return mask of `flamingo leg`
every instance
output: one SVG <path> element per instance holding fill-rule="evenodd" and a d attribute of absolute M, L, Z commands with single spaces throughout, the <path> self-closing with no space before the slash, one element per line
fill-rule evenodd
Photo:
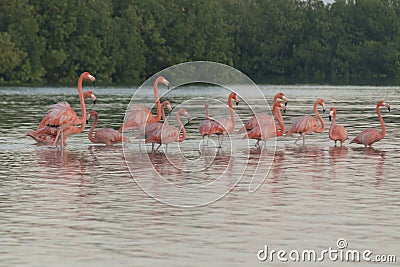
<path fill-rule="evenodd" d="M 160 146 L 161 148 L 161 143 L 160 143 L 157 148 L 156 148 L 154 152 L 159 150 Z"/>
<path fill-rule="evenodd" d="M 303 146 L 305 146 L 305 134 L 304 133 L 302 134 L 303 140 Z"/>
<path fill-rule="evenodd" d="M 155 144 L 156 143 L 152 142 L 152 150 L 150 151 L 154 152 L 154 148 Z"/>
<path fill-rule="evenodd" d="M 296 144 L 301 137 L 303 135 L 299 135 L 299 137 L 295 140 L 294 144 Z"/>

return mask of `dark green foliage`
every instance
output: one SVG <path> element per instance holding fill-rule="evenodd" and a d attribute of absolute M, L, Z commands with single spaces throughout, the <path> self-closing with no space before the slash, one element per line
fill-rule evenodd
<path fill-rule="evenodd" d="M 104 84 L 138 84 L 164 68 L 179 63 L 196 60 L 207 60 L 223 63 L 235 67 L 257 81 L 272 81 L 273 77 L 284 77 L 280 80 L 335 81 L 351 82 L 366 77 L 373 79 L 400 79 L 400 0 L 337 0 L 333 4 L 325 5 L 321 0 L 112 0 L 0 0 L 0 84 L 12 83 L 73 84 L 81 72 L 90 71 Z"/>

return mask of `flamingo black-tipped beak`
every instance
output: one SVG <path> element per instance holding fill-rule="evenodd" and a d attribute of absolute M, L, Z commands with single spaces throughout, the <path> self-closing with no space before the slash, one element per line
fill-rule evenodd
<path fill-rule="evenodd" d="M 236 106 L 238 106 L 239 102 L 237 100 L 236 102 Z"/>
<path fill-rule="evenodd" d="M 326 109 L 323 109 L 323 113 L 325 113 Z"/>
<path fill-rule="evenodd" d="M 286 109 L 283 109 L 283 113 L 286 113 Z"/>
<path fill-rule="evenodd" d="M 94 107 L 95 105 L 97 100 L 94 100 L 93 103 Z"/>
<path fill-rule="evenodd" d="M 93 83 L 94 86 L 96 86 L 96 80 L 94 80 Z"/>
<path fill-rule="evenodd" d="M 86 124 L 88 124 L 89 123 L 87 118 L 86 120 Z"/>
<path fill-rule="evenodd" d="M 388 111 L 390 112 L 390 107 L 388 107 Z"/>
<path fill-rule="evenodd" d="M 329 121 L 332 121 L 332 118 L 330 114 L 329 117 Z"/>
<path fill-rule="evenodd" d="M 287 106 L 287 102 L 284 103 L 285 107 Z"/>

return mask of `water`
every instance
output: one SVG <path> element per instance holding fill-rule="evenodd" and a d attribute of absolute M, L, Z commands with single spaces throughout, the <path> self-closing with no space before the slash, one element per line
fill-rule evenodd
<path fill-rule="evenodd" d="M 151 147 L 139 146 L 137 139 L 125 147 L 118 145 L 111 147 L 91 144 L 87 138 L 88 127 L 82 134 L 69 137 L 67 148 L 61 151 L 51 147 L 35 145 L 24 133 L 35 128 L 45 113 L 48 105 L 61 100 L 68 100 L 76 111 L 80 110 L 75 88 L 0 88 L 0 265 L 5 266 L 270 266 L 309 266 L 310 262 L 282 262 L 278 260 L 262 262 L 257 259 L 257 252 L 267 245 L 270 250 L 297 250 L 312 249 L 319 252 L 330 247 L 338 249 L 336 243 L 339 238 L 345 238 L 349 249 L 370 250 L 375 254 L 395 254 L 400 261 L 400 178 L 399 141 L 400 115 L 397 97 L 400 91 L 398 87 L 262 86 L 262 92 L 269 101 L 277 91 L 283 91 L 288 99 L 287 111 L 283 117 L 287 129 L 300 116 L 312 113 L 313 102 L 321 96 L 328 107 L 333 106 L 338 110 L 337 122 L 345 126 L 351 139 L 365 127 L 380 127 L 375 112 L 375 104 L 380 98 L 391 104 L 392 112 L 381 109 L 387 128 L 387 136 L 370 150 L 347 142 L 343 148 L 335 147 L 328 135 L 329 123 L 327 114 L 323 115 L 327 128 L 324 133 L 307 135 L 305 148 L 293 144 L 295 136 L 268 141 L 268 150 L 261 153 L 237 134 L 225 139 L 222 152 L 215 148 L 216 136 L 211 139 L 209 148 L 201 148 L 197 127 L 204 113 L 204 99 L 210 99 L 210 114 L 215 117 L 228 116 L 225 106 L 227 91 L 212 87 L 191 86 L 173 91 L 165 97 L 176 108 L 184 107 L 192 114 L 192 121 L 187 125 L 188 137 L 183 143 L 169 145 L 167 155 L 146 153 Z M 99 100 L 95 107 L 88 101 L 88 109 L 95 108 L 100 117 L 98 127 L 119 128 L 134 88 L 96 88 L 95 93 Z M 236 132 L 240 127 L 240 119 L 250 118 L 250 112 L 246 102 L 257 111 L 269 112 L 268 108 L 250 92 L 240 87 L 238 91 L 242 97 L 236 111 Z M 151 91 L 139 101 L 150 107 L 153 101 Z M 359 266 L 359 263 L 340 262 L 348 266 Z M 262 184 L 253 194 L 248 191 Z M 324 264 L 333 265 L 327 257 Z M 391 264 L 380 263 L 373 266 L 386 266 Z M 263 178 L 265 173 L 270 173 L 263 183 Z M 171 124 L 177 125 L 171 116 Z M 149 197 L 143 190 L 155 197 Z"/>

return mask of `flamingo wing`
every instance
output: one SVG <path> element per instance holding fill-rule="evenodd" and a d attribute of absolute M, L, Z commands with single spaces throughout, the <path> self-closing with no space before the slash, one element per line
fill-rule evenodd
<path fill-rule="evenodd" d="M 302 117 L 301 117 L 296 121 L 292 127 L 288 132 L 288 134 L 295 133 L 309 133 L 314 131 L 318 126 L 318 121 L 315 117 L 311 116 L 304 116 Z"/>
<path fill-rule="evenodd" d="M 340 125 L 336 125 L 333 127 L 331 139 L 334 140 L 338 140 L 342 142 L 349 138 L 348 137 L 347 130 L 343 127 L 345 126 Z"/>
<path fill-rule="evenodd" d="M 271 118 L 273 122 L 273 118 L 271 115 L 267 114 L 257 114 L 250 118 L 250 119 L 238 132 L 238 133 L 242 133 L 246 131 L 246 130 L 248 131 L 254 128 L 259 126 L 260 123 L 265 121 L 266 122 L 271 120 Z"/>
<path fill-rule="evenodd" d="M 108 144 L 109 145 L 122 142 L 122 134 L 115 130 L 110 128 L 103 128 L 98 130 L 97 130 L 94 137 L 97 142 L 100 143 Z"/>
<path fill-rule="evenodd" d="M 201 136 L 208 135 L 213 125 L 213 121 L 210 119 L 206 119 L 202 121 L 199 126 L 199 131 L 201 135 Z"/>
<path fill-rule="evenodd" d="M 164 144 L 169 144 L 178 140 L 180 134 L 179 129 L 173 126 L 167 126 L 161 128 L 161 142 Z"/>
<path fill-rule="evenodd" d="M 363 144 L 366 146 L 371 145 L 376 142 L 380 140 L 381 140 L 381 133 L 376 129 L 365 129 L 355 138 L 349 143 L 354 143 Z"/>
<path fill-rule="evenodd" d="M 213 122 L 213 124 L 208 135 L 214 134 L 218 134 L 231 133 L 232 123 L 231 119 L 229 118 L 221 118 L 223 119 L 219 119 Z"/>
<path fill-rule="evenodd" d="M 67 125 L 65 124 L 72 125 L 77 125 L 81 123 L 81 122 L 76 113 L 71 107 L 69 103 L 64 101 L 53 105 L 51 105 L 45 117 L 39 124 L 38 129 L 48 125 L 54 126 Z"/>
<path fill-rule="evenodd" d="M 155 122 L 153 123 L 147 124 L 145 128 L 145 132 L 144 134 L 145 138 L 147 138 L 151 136 L 159 129 L 163 126 L 163 124 L 159 122 Z"/>

